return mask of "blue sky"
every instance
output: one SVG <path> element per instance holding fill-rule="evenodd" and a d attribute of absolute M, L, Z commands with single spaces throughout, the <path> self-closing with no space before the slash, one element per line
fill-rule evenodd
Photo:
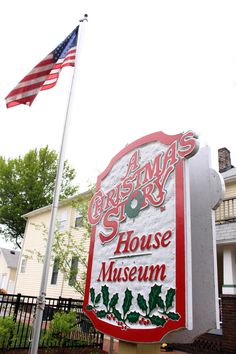
<path fill-rule="evenodd" d="M 236 144 L 234 124 L 236 115 L 236 40 L 235 1 L 191 1 L 187 0 L 169 1 L 147 0 L 111 1 L 69 0 L 61 6 L 57 3 L 43 0 L 39 2 L 26 0 L 22 2 L 1 2 L 0 7 L 0 27 L 3 34 L 1 42 L 2 46 L 0 92 L 0 108 L 1 126 L 0 155 L 7 157 L 16 157 L 24 154 L 31 149 L 48 146 L 59 151 L 72 70 L 69 68 L 63 69 L 56 88 L 40 93 L 31 107 L 20 106 L 8 109 L 5 108 L 4 98 L 26 74 L 70 33 L 84 13 L 88 13 L 89 19 L 82 38 L 79 77 L 76 83 L 76 97 L 73 103 L 71 125 L 67 147 L 66 157 L 76 170 L 82 191 L 86 189 L 88 181 L 96 181 L 96 176 L 104 170 L 112 157 L 128 143 L 155 131 L 163 131 L 168 134 L 176 134 L 182 131 L 193 130 L 198 133 L 201 145 L 209 145 L 212 151 L 213 165 L 217 169 L 217 149 L 226 146 L 231 152 L 232 163 L 236 165 Z"/>

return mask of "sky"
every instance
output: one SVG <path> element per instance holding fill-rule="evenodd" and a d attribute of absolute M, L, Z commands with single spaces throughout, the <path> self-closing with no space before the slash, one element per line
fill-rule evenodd
<path fill-rule="evenodd" d="M 75 93 L 71 108 L 71 121 L 66 149 L 66 158 L 76 170 L 81 192 L 86 190 L 89 182 L 96 182 L 96 178 L 106 167 L 114 155 L 128 144 L 141 137 L 154 132 L 161 131 L 170 135 L 192 130 L 198 134 L 201 146 L 210 145 L 212 154 L 212 166 L 217 169 L 217 152 L 220 147 L 227 147 L 231 152 L 232 165 L 236 164 L 236 144 L 234 124 L 236 115 L 236 24 L 235 17 L 236 1 L 148 0 L 118 0 L 69 0 L 65 2 L 25 0 L 21 2 L 14 0 L 10 2 L 0 2 L 1 55 L 0 76 L 0 116 L 1 124 L 0 155 L 9 158 L 22 156 L 32 149 L 48 146 L 59 152 L 73 68 L 63 68 L 57 85 L 53 89 L 39 93 L 31 107 L 22 105 L 6 109 L 4 98 L 29 71 L 61 42 L 76 26 L 86 12 L 89 21 L 84 26 L 81 39 L 78 75 L 75 84 Z"/>

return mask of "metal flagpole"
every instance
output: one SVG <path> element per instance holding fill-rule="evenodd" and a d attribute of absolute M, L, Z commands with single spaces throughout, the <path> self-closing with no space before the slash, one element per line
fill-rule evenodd
<path fill-rule="evenodd" d="M 43 270 L 41 281 L 40 292 L 37 301 L 36 311 L 34 325 L 33 327 L 32 340 L 29 352 L 31 354 L 37 354 L 41 328 L 43 313 L 45 305 L 45 300 L 48 278 L 50 263 L 51 254 L 56 220 L 56 216 L 58 207 L 62 178 L 65 156 L 65 150 L 71 113 L 71 104 L 74 93 L 74 85 L 78 70 L 78 58 L 79 48 L 81 40 L 84 23 L 88 21 L 88 16 L 84 14 L 84 18 L 80 22 L 78 33 L 76 52 L 76 56 L 75 65 L 73 73 L 66 112 L 61 144 L 55 186 L 52 207 L 51 211 L 51 215 L 48 238 L 44 261 Z"/>

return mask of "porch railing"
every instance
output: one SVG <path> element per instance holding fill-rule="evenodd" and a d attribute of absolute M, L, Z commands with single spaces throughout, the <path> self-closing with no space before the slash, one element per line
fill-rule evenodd
<path fill-rule="evenodd" d="M 215 213 L 215 218 L 216 224 L 220 224 L 228 222 L 236 222 L 236 197 L 231 197 L 233 198 L 225 198 Z"/>

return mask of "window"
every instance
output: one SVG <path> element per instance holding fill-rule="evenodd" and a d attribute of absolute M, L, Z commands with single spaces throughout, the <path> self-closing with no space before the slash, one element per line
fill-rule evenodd
<path fill-rule="evenodd" d="M 77 210 L 76 212 L 75 221 L 75 228 L 77 228 L 81 226 L 82 217 L 81 213 Z"/>
<path fill-rule="evenodd" d="M 58 227 L 58 231 L 64 231 L 66 229 L 67 217 L 67 213 L 68 215 L 67 211 L 63 211 L 63 213 L 62 211 L 59 218 Z"/>
<path fill-rule="evenodd" d="M 52 271 L 51 284 L 55 285 L 57 283 L 57 279 L 59 270 L 59 257 L 56 257 L 54 260 L 53 270 Z"/>
<path fill-rule="evenodd" d="M 21 273 L 25 273 L 26 269 L 27 259 L 22 259 L 20 271 Z"/>
<path fill-rule="evenodd" d="M 74 286 L 75 284 L 78 271 L 78 264 L 79 260 L 78 256 L 74 256 L 73 258 L 72 256 L 71 265 L 69 281 L 69 284 L 70 286 Z"/>
<path fill-rule="evenodd" d="M 5 288 L 7 284 L 6 285 L 7 279 L 7 274 L 4 273 L 0 275 L 0 288 Z"/>

